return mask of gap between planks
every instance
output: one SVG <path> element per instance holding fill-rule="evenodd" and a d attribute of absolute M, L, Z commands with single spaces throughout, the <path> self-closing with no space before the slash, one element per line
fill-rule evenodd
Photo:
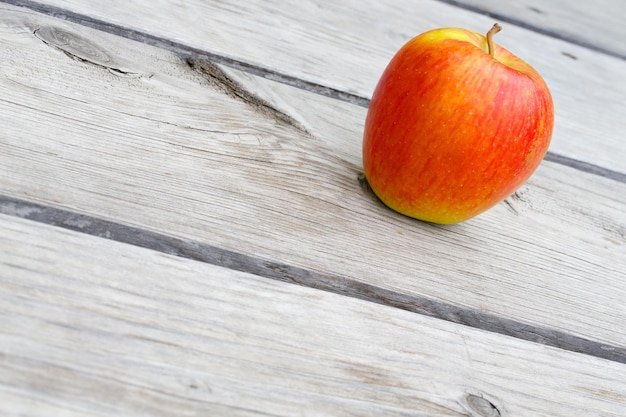
<path fill-rule="evenodd" d="M 538 25 L 534 25 L 525 20 L 516 18 L 502 13 L 496 12 L 485 7 L 468 4 L 458 0 L 435 0 L 465 10 L 487 16 L 499 21 L 514 25 L 552 38 L 561 40 L 590 50 L 620 59 L 626 60 L 626 56 L 622 53 L 598 45 L 560 32 L 556 30 L 552 30 Z"/>
<path fill-rule="evenodd" d="M 256 275 L 265 278 L 286 282 L 400 309 L 470 327 L 599 358 L 626 364 L 626 348 L 605 344 L 550 328 L 530 325 L 496 315 L 424 297 L 409 295 L 368 284 L 346 277 L 318 271 L 233 251 L 206 244 L 111 221 L 67 210 L 18 199 L 0 194 L 0 213 L 86 234 L 140 247 L 179 257 Z"/>
<path fill-rule="evenodd" d="M 43 4 L 28 0 L 0 0 L 0 2 L 28 9 L 46 15 L 159 48 L 170 51 L 185 59 L 193 58 L 207 60 L 213 63 L 220 64 L 264 78 L 331 98 L 340 100 L 366 108 L 369 106 L 369 99 L 358 95 L 295 77 L 269 69 L 193 47 L 165 38 L 153 35 L 57 7 Z M 497 19 L 544 35 L 563 40 L 594 51 L 626 60 L 625 57 L 584 42 L 566 38 L 554 32 L 536 27 L 522 21 L 498 14 L 493 14 L 485 10 L 453 0 L 437 0 L 466 10 L 483 14 Z M 626 183 L 626 173 L 621 172 L 590 163 L 570 158 L 550 151 L 545 156 L 546 160 L 572 168 L 579 171 L 613 180 L 622 183 Z"/>
<path fill-rule="evenodd" d="M 468 417 L 597 415 L 623 417 L 626 387 L 623 365 L 526 342 L 356 300 L 217 267 L 104 240 L 0 214 L 0 245 L 8 246 L 8 252 L 0 252 L 0 268 L 9 273 L 0 279 L 4 305 L 0 320 L 10 326 L 0 336 L 3 352 L 0 391 L 0 414 L 15 415 L 107 416 L 170 416 L 179 414 L 222 416 L 327 416 Z"/>

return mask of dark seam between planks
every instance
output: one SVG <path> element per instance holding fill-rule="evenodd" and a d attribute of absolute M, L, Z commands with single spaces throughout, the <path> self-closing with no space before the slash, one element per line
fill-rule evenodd
<path fill-rule="evenodd" d="M 6 196 L 0 194 L 0 214 L 9 215 L 57 227 L 140 247 L 183 258 L 210 264 L 267 278 L 320 290 L 395 308 L 523 340 L 612 361 L 626 364 L 626 348 L 605 344 L 557 330 L 523 323 L 493 314 L 454 305 L 422 296 L 405 294 L 368 284 L 349 277 L 318 271 L 220 248 L 209 244 L 179 238 L 63 209 Z"/>
<path fill-rule="evenodd" d="M 626 184 L 626 173 L 621 172 L 609 169 L 593 164 L 551 152 L 547 152 L 544 158 L 547 161 L 565 166 L 587 173 L 602 177 Z"/>
<path fill-rule="evenodd" d="M 548 29 L 511 16 L 495 12 L 479 6 L 469 5 L 457 0 L 435 0 L 464 10 L 479 14 L 529 30 L 536 33 L 560 40 L 597 52 L 626 61 L 626 56 L 622 53 L 597 45 L 557 31 Z"/>
<path fill-rule="evenodd" d="M 264 78 L 324 96 L 367 108 L 370 102 L 368 98 L 305 80 L 255 65 L 209 52 L 167 39 L 121 26 L 85 15 L 28 0 L 0 0 L 0 2 L 29 9 L 36 12 L 56 18 L 122 37 L 172 52 L 186 60 L 191 58 L 208 60 L 214 63 L 221 64 Z M 573 168 L 577 170 L 613 180 L 622 183 L 626 183 L 626 173 L 624 173 L 550 152 L 547 153 L 546 160 Z M 488 12 L 459 4 L 453 0 L 437 0 L 456 6 L 491 16 Z M 524 25 L 511 21 L 511 23 L 524 27 Z M 543 33 L 552 36 L 550 33 Z"/>
<path fill-rule="evenodd" d="M 184 59 L 194 58 L 203 59 L 268 79 L 308 91 L 363 107 L 368 107 L 369 99 L 350 93 L 316 83 L 304 80 L 266 68 L 189 46 L 182 43 L 125 27 L 64 9 L 27 0 L 0 0 L 0 2 L 24 8 L 49 16 L 142 43 L 172 52 Z"/>
<path fill-rule="evenodd" d="M 181 46 L 185 49 L 192 49 L 182 44 L 127 28 L 54 6 L 44 4 L 29 0 L 0 0 L 0 2 L 26 8 L 44 14 L 90 27 L 127 37 L 126 34 L 132 33 L 139 36 L 130 38 L 144 43 L 148 40 L 157 41 L 153 46 L 163 47 L 161 43 Z M 467 11 L 485 16 L 523 28 L 545 36 L 560 40 L 597 52 L 626 61 L 626 55 L 598 45 L 538 25 L 534 25 L 526 21 L 477 6 L 469 5 L 457 0 L 435 0 Z M 340 93 L 346 94 L 351 98 L 352 94 L 334 90 Z M 360 98 L 358 95 L 353 97 Z M 219 58 L 226 59 L 220 56 Z"/>

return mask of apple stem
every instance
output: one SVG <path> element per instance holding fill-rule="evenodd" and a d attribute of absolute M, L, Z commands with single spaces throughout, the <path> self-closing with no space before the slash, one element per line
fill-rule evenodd
<path fill-rule="evenodd" d="M 497 23 L 495 23 L 491 29 L 487 32 L 486 36 L 488 48 L 488 52 L 490 56 L 494 57 L 494 50 L 493 41 L 492 39 L 493 35 L 501 31 L 502 27 Z"/>

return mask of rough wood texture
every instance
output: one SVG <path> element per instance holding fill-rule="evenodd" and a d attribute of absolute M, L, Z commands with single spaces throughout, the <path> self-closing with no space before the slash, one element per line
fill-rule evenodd
<path fill-rule="evenodd" d="M 218 2 L 195 0 L 154 0 L 148 8 L 143 2 L 112 1 L 102 2 L 88 2 L 81 0 L 45 0 L 44 4 L 62 7 L 101 20 L 177 42 L 238 61 L 255 68 L 288 75 L 292 81 L 301 79 L 369 98 L 381 73 L 391 57 L 407 39 L 429 29 L 445 26 L 459 26 L 485 32 L 493 23 L 493 19 L 437 1 L 425 0 L 419 2 L 404 0 L 377 1 L 373 0 L 312 1 L 286 2 L 279 0 L 232 1 Z M 626 126 L 623 110 L 626 85 L 623 81 L 626 65 L 623 60 L 508 24 L 495 40 L 536 67 L 545 78 L 553 93 L 556 110 L 556 124 L 551 152 L 626 174 L 626 153 L 622 139 Z M 618 21 L 626 10 L 625 2 L 615 2 L 611 13 Z M 563 9 L 598 8 L 594 2 L 578 2 L 574 8 L 569 4 Z M 121 33 L 123 29 L 92 22 L 95 26 Z M 162 10 L 167 10 L 169 15 L 167 26 L 163 24 Z M 569 19 L 562 18 L 559 26 L 573 25 Z M 126 35 L 138 38 L 142 35 L 133 32 Z M 617 21 L 613 26 L 620 29 L 623 25 Z M 157 41 L 166 47 L 169 42 Z M 624 37 L 616 37 L 618 44 Z"/>
<path fill-rule="evenodd" d="M 520 1 L 504 0 L 443 0 L 447 3 L 462 6 L 481 13 L 486 13 L 494 17 L 500 17 L 526 27 L 586 46 L 590 48 L 626 59 L 626 46 L 624 42 L 626 35 L 626 29 L 624 25 L 624 3 L 620 0 L 600 0 L 592 2 L 573 2 L 565 0 L 526 0 Z"/>
<path fill-rule="evenodd" d="M 278 262 L 278 268 L 298 267 L 368 284 L 353 291 L 356 297 L 365 287 L 398 294 L 413 301 L 434 300 L 450 307 L 436 313 L 443 318 L 460 321 L 452 312 L 461 307 L 491 314 L 524 325 L 576 335 L 623 349 L 626 345 L 626 320 L 624 274 L 626 267 L 626 185 L 546 162 L 526 186 L 505 203 L 467 224 L 445 227 L 429 225 L 397 215 L 381 205 L 360 182 L 360 138 L 365 109 L 242 73 L 226 72 L 198 62 L 190 64 L 166 52 L 45 17 L 5 8 L 2 34 L 4 79 L 0 84 L 0 121 L 5 128 L 0 157 L 1 192 L 20 198 L 35 200 L 196 242 Z M 495 323 L 493 331 L 510 332 L 502 323 Z"/>
<path fill-rule="evenodd" d="M 500 336 L 382 306 L 228 270 L 19 219 L 0 215 L 0 376 L 0 413 L 4 416 L 30 415 L 53 416 L 167 416 L 200 415 L 223 416 L 346 416 L 499 417 L 622 416 L 626 403 L 626 366 Z"/>
<path fill-rule="evenodd" d="M 507 24 L 498 40 L 536 66 L 551 85 L 557 106 L 557 131 L 549 159 L 522 189 L 498 207 L 461 226 L 433 226 L 397 215 L 378 203 L 361 177 L 361 135 L 368 95 L 391 54 L 412 35 L 436 26 L 457 25 L 479 30 L 492 26 L 492 19 L 436 1 L 304 1 L 292 4 L 275 0 L 110 2 L 7 0 L 0 7 L 0 416 L 155 416 L 360 415 L 466 417 L 545 416 L 623 416 L 626 403 L 626 154 L 622 139 L 625 61 Z M 571 19 L 553 13 L 556 31 Z M 531 28 L 524 13 L 507 16 Z M 548 0 L 546 12 L 561 0 Z"/>

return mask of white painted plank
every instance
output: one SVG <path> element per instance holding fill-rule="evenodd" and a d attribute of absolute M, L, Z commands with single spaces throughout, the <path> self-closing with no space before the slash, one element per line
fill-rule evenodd
<path fill-rule="evenodd" d="M 0 193 L 39 201 L 267 259 L 342 276 L 392 291 L 429 298 L 626 347 L 626 279 L 626 198 L 625 185 L 546 162 L 516 197 L 467 223 L 449 227 L 432 226 L 392 213 L 360 186 L 360 137 L 365 109 L 240 73 L 240 81 L 272 101 L 296 121 L 276 118 L 276 111 L 244 102 L 245 90 L 229 95 L 170 54 L 154 48 L 29 13 L 2 14 L 10 23 L 2 32 L 3 50 L 0 87 Z M 51 27 L 65 30 L 63 47 L 92 52 L 76 61 L 31 34 L 36 27 L 38 37 L 53 40 Z M 101 62 L 99 67 L 83 59 Z"/>
<path fill-rule="evenodd" d="M 485 33 L 493 24 L 493 19 L 432 0 L 415 1 L 402 0 L 378 1 L 370 0 L 312 1 L 286 2 L 278 0 L 256 0 L 252 1 L 156 0 L 148 3 L 117 0 L 105 2 L 88 2 L 80 0 L 45 0 L 44 3 L 61 7 L 228 57 L 369 98 L 379 77 L 392 55 L 410 38 L 422 32 L 436 27 L 459 26 Z M 545 78 L 553 93 L 556 111 L 555 129 L 551 151 L 626 174 L 626 150 L 622 139 L 626 126 L 623 110 L 626 85 L 623 81 L 626 65 L 624 61 L 508 24 L 495 40 L 534 66 Z M 609 20 L 607 24 L 622 28 L 622 23 Z M 595 3 L 577 2 L 593 8 Z M 565 20 L 558 25 L 568 25 L 571 20 Z M 163 24 L 163 16 L 167 16 L 167 24 Z M 621 13 L 615 15 L 619 21 Z"/>
<path fill-rule="evenodd" d="M 387 307 L 170 256 L 0 214 L 0 413 L 4 416 L 72 416 L 76 415 L 173 416 L 193 415 L 232 416 L 270 415 L 275 416 L 476 416 L 622 416 L 626 401 L 626 365 L 614 363 L 464 327 Z M 480 396 L 499 409 L 498 415 L 488 402 L 480 413 Z"/>
<path fill-rule="evenodd" d="M 626 37 L 626 28 L 623 21 L 626 16 L 626 4 L 620 0 L 599 0 L 591 2 L 559 0 L 454 0 L 459 4 L 473 7 L 500 16 L 507 16 L 526 25 L 559 35 L 567 39 L 626 58 L 626 46 L 623 41 Z"/>

